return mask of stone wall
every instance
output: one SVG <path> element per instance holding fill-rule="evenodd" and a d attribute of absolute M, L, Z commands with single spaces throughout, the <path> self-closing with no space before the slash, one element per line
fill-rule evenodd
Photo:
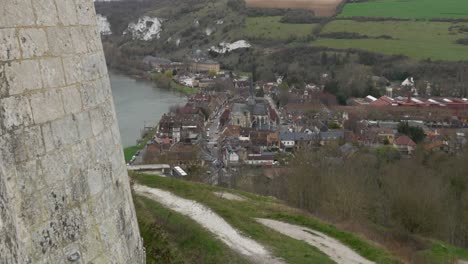
<path fill-rule="evenodd" d="M 144 253 L 135 214 L 110 87 L 92 0 L 0 0 L 0 263 L 144 263 Z"/>

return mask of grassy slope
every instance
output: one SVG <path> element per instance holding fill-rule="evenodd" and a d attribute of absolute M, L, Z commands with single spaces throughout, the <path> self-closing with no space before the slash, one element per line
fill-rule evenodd
<path fill-rule="evenodd" d="M 420 252 L 420 256 L 422 256 L 427 264 L 440 264 L 453 263 L 459 259 L 468 260 L 468 251 L 441 242 L 435 241 L 430 249 Z"/>
<path fill-rule="evenodd" d="M 147 134 L 142 140 L 140 144 L 133 146 L 129 146 L 131 147 L 124 148 L 124 154 L 125 160 L 126 162 L 130 161 L 134 154 L 135 156 L 136 152 L 144 148 L 147 141 L 149 141 L 156 131 L 156 128 L 155 128 Z"/>
<path fill-rule="evenodd" d="M 180 214 L 174 212 L 147 198 L 135 195 L 134 201 L 140 228 L 145 244 L 148 264 L 155 263 L 234 263 L 247 263 L 249 262 L 234 252 L 217 239 L 209 232 L 189 218 Z"/>
<path fill-rule="evenodd" d="M 401 54 L 416 59 L 451 60 L 449 61 L 468 60 L 468 46 L 456 44 L 455 41 L 461 38 L 468 38 L 468 33 L 460 33 L 456 30 L 448 29 L 452 26 L 468 25 L 460 23 L 456 24 L 441 22 L 397 22 L 393 21 L 379 22 L 361 22 L 346 20 L 336 20 L 326 25 L 321 33 L 340 32 L 354 32 L 371 37 L 375 37 L 383 35 L 388 35 L 394 38 L 390 40 L 384 39 L 331 39 L 323 38 L 313 42 L 313 46 L 324 46 L 341 49 L 352 48 L 361 49 L 388 54 Z"/>
<path fill-rule="evenodd" d="M 419 19 L 442 18 L 468 18 L 468 1 L 464 0 L 408 0 L 404 1 L 400 0 L 373 0 L 361 3 L 347 3 L 339 17 L 365 16 L 370 17 L 389 17 L 400 18 Z"/>
<path fill-rule="evenodd" d="M 298 37 L 296 38 L 306 37 L 312 35 L 313 30 L 316 25 L 312 24 L 294 24 L 280 23 L 281 16 L 273 16 L 271 17 L 247 17 L 245 21 L 245 26 L 242 31 L 239 35 L 240 35 L 246 38 L 256 39 L 273 40 L 280 40 L 284 41 L 291 37 Z"/>
<path fill-rule="evenodd" d="M 275 232 L 272 232 L 263 226 L 255 222 L 252 218 L 259 217 L 277 219 L 310 227 L 334 237 L 346 244 L 355 250 L 360 254 L 379 263 L 400 263 L 386 251 L 359 237 L 353 234 L 341 231 L 331 225 L 328 225 L 312 218 L 304 216 L 301 212 L 287 207 L 275 199 L 246 193 L 229 190 L 230 192 L 237 193 L 249 198 L 249 202 L 237 202 L 220 199 L 213 194 L 212 192 L 220 189 L 205 185 L 165 178 L 145 175 L 134 175 L 137 181 L 146 185 L 163 189 L 170 191 L 182 197 L 200 202 L 208 206 L 225 219 L 236 228 L 249 236 L 273 249 L 274 254 L 283 258 L 292 263 L 329 263 L 330 261 L 316 249 L 302 242 L 288 238 Z"/>
<path fill-rule="evenodd" d="M 191 52 L 192 46 L 199 48 L 207 48 L 225 41 L 231 42 L 237 40 L 231 37 L 232 30 L 241 27 L 242 19 L 239 19 L 239 14 L 227 7 L 227 0 L 221 0 L 217 1 L 207 1 L 209 4 L 202 2 L 196 5 L 192 6 L 193 11 L 182 14 L 173 14 L 177 7 L 171 6 L 149 12 L 146 15 L 161 17 L 165 19 L 164 28 L 162 35 L 162 40 L 170 37 L 174 39 L 181 38 L 181 46 L 188 46 L 188 50 L 184 49 L 180 55 L 186 55 L 186 52 Z M 196 32 L 192 35 L 184 37 L 182 32 L 191 28 L 194 30 L 194 23 L 196 20 L 200 22 Z M 205 35 L 205 28 L 210 28 L 215 31 L 209 36 Z M 224 23 L 220 25 L 215 24 L 217 20 L 223 20 Z M 223 31 L 225 27 L 231 30 Z"/>

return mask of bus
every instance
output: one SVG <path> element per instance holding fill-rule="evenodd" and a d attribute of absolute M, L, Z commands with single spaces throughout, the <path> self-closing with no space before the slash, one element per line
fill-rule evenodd
<path fill-rule="evenodd" d="M 175 166 L 172 171 L 173 172 L 173 176 L 176 177 L 185 177 L 189 175 L 180 167 L 178 166 Z"/>

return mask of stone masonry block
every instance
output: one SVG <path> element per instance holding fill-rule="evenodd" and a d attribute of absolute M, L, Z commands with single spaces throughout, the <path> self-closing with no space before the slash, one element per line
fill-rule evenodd
<path fill-rule="evenodd" d="M 60 117 L 64 115 L 64 109 L 60 93 L 56 90 L 49 90 L 44 92 L 38 93 L 32 95 L 30 100 L 35 124 L 40 124 L 46 122 L 51 121 Z"/>
<path fill-rule="evenodd" d="M 112 101 L 110 100 L 109 100 L 102 104 L 102 114 L 104 122 L 104 124 L 107 126 L 105 127 L 111 128 L 111 125 L 116 122 L 116 119 L 114 106 Z"/>
<path fill-rule="evenodd" d="M 12 95 L 22 94 L 24 92 L 30 90 L 38 89 L 42 88 L 42 83 L 39 64 L 38 61 L 32 60 L 27 60 L 18 62 L 16 61 L 5 65 L 5 76 L 9 90 L 9 94 Z"/>
<path fill-rule="evenodd" d="M 83 76 L 85 80 L 91 80 L 96 79 L 101 76 L 100 75 L 99 69 L 100 70 L 101 57 L 101 53 L 92 53 L 94 54 L 90 54 L 82 56 Z"/>
<path fill-rule="evenodd" d="M 46 0 L 34 0 L 33 2 L 32 0 L 34 10 L 36 14 L 37 20 L 37 24 L 43 26 L 52 26 L 56 25 L 58 21 L 57 10 L 54 1 Z"/>
<path fill-rule="evenodd" d="M 84 0 L 75 0 L 76 7 L 77 11 L 78 23 L 81 25 L 95 25 L 96 23 L 94 6 L 92 1 Z"/>
<path fill-rule="evenodd" d="M 29 104 L 27 98 L 18 96 L 12 96 L 0 100 L 0 127 L 2 127 L 8 131 L 15 130 L 22 127 L 29 126 L 32 122 L 32 115 Z"/>
<path fill-rule="evenodd" d="M 4 64 L 0 64 L 0 98 L 6 97 L 8 95 L 9 91 L 9 85 L 7 81 L 5 69 L 5 65 Z"/>
<path fill-rule="evenodd" d="M 65 74 L 65 76 L 67 84 L 73 84 L 81 81 L 82 79 L 82 67 L 81 60 L 79 56 L 71 56 L 67 57 L 62 57 Z"/>
<path fill-rule="evenodd" d="M 82 140 L 87 139 L 93 136 L 93 134 L 91 126 L 91 122 L 89 114 L 89 112 L 80 112 L 82 113 L 75 114 L 74 118 L 77 123 L 78 130 L 80 139 Z"/>
<path fill-rule="evenodd" d="M 88 51 L 87 46 L 86 44 L 88 40 L 86 39 L 84 34 L 83 33 L 82 27 L 73 27 L 71 28 L 70 29 L 70 33 L 72 40 L 73 46 L 75 50 L 76 53 L 81 54 L 85 53 Z"/>
<path fill-rule="evenodd" d="M 63 86 L 65 85 L 65 76 L 64 74 L 62 62 L 60 58 L 51 58 L 49 59 L 44 59 L 40 61 L 41 67 L 41 73 L 43 81 L 43 84 L 45 88 L 53 88 Z"/>
<path fill-rule="evenodd" d="M 72 161 L 69 152 L 65 151 L 55 151 L 48 153 L 43 157 L 41 158 L 40 163 L 43 170 L 44 175 L 48 176 L 44 178 L 47 185 L 52 186 L 67 179 L 70 175 L 72 170 Z"/>
<path fill-rule="evenodd" d="M 42 168 L 39 165 L 36 160 L 32 160 L 18 164 L 17 169 L 17 184 L 18 192 L 23 195 L 27 195 L 36 192 L 45 188 L 45 183 L 43 180 Z"/>
<path fill-rule="evenodd" d="M 90 192 L 86 176 L 85 178 L 82 173 L 77 174 L 79 175 L 72 177 L 69 182 L 69 186 L 66 190 L 66 194 L 71 203 L 83 203 L 89 198 Z"/>
<path fill-rule="evenodd" d="M 49 256 L 56 253 L 62 249 L 59 246 L 61 237 L 60 236 L 61 231 L 60 224 L 57 219 L 52 219 L 42 224 L 43 225 L 30 235 L 31 238 L 30 247 L 32 247 L 26 250 L 31 253 L 32 263 L 36 263 L 37 259 L 41 259 L 43 255 Z"/>
<path fill-rule="evenodd" d="M 52 122 L 51 124 L 53 139 L 54 144 L 56 148 L 61 148 L 65 146 L 73 144 L 77 142 L 79 138 L 77 126 L 74 120 L 71 115 L 65 117 L 58 120 Z"/>
<path fill-rule="evenodd" d="M 121 148 L 121 137 L 119 127 L 117 122 L 114 122 L 111 127 L 112 137 L 114 140 L 114 144 L 120 148 Z"/>
<path fill-rule="evenodd" d="M 45 123 L 45 124 L 41 126 L 44 143 L 46 152 L 49 152 L 55 149 L 51 125 L 50 123 Z"/>
<path fill-rule="evenodd" d="M 95 136 L 99 134 L 103 131 L 105 127 L 103 113 L 101 107 L 93 109 L 90 112 L 91 121 L 92 129 L 93 133 Z"/>
<path fill-rule="evenodd" d="M 101 79 L 95 81 L 96 86 L 95 87 L 95 98 L 96 104 L 100 105 L 101 104 L 105 103 L 107 101 L 106 94 L 106 89 L 102 86 L 102 82 Z"/>
<path fill-rule="evenodd" d="M 59 0 L 55 1 L 57 8 L 58 12 L 58 16 L 61 23 L 66 26 L 72 25 L 76 25 L 78 20 L 77 21 L 77 16 L 76 7 L 74 3 L 74 1 L 64 1 Z"/>
<path fill-rule="evenodd" d="M 51 27 L 46 29 L 47 36 L 48 40 L 48 44 L 51 54 L 55 56 L 62 56 L 65 54 L 73 54 L 73 44 L 70 29 L 62 27 Z"/>
<path fill-rule="evenodd" d="M 82 104 L 81 100 L 80 93 L 76 86 L 71 86 L 69 87 L 63 88 L 61 91 L 62 95 L 62 99 L 64 104 L 66 114 L 67 113 L 76 113 L 81 111 L 82 109 Z"/>
<path fill-rule="evenodd" d="M 27 58 L 38 57 L 42 56 L 46 54 L 48 50 L 47 37 L 45 31 L 42 29 L 26 28 L 28 29 L 21 29 L 19 32 L 19 38 L 21 47 L 23 54 L 23 58 Z"/>
<path fill-rule="evenodd" d="M 80 90 L 83 107 L 83 108 L 87 110 L 97 106 L 96 95 L 96 88 L 97 84 L 96 81 L 90 81 L 92 82 L 87 82 L 82 84 Z"/>
<path fill-rule="evenodd" d="M 0 43 L 2 43 L 0 46 L 0 61 L 7 61 L 20 58 L 20 53 L 19 44 L 16 33 L 14 29 L 0 29 Z"/>
<path fill-rule="evenodd" d="M 104 186 L 103 177 L 105 172 L 106 174 L 106 167 L 105 167 L 98 164 L 96 165 L 91 167 L 88 171 L 88 177 L 87 175 L 88 180 L 88 184 L 90 192 L 90 195 L 94 196 L 95 195 L 103 191 L 104 190 Z"/>
<path fill-rule="evenodd" d="M 43 219 L 42 214 L 43 209 L 42 205 L 41 196 L 39 192 L 35 191 L 28 192 L 30 193 L 25 192 L 19 200 L 18 198 L 18 202 L 16 205 L 16 211 L 21 212 L 19 215 L 19 220 L 22 226 L 27 227 L 21 232 L 26 232 L 28 233 L 32 231 L 32 226 L 40 224 Z M 35 189 L 32 185 L 32 189 L 35 190 Z M 23 237 L 26 234 L 22 234 Z"/>
<path fill-rule="evenodd" d="M 32 6 L 30 1 L 18 0 L 2 0 L 1 3 L 2 8 L 0 10 L 0 24 L 3 27 L 29 26 L 31 26 L 35 24 L 33 11 Z"/>
<path fill-rule="evenodd" d="M 0 201 L 3 195 L 3 199 L 9 200 L 16 196 L 17 196 L 16 191 L 17 180 L 16 179 L 16 168 L 7 165 L 15 163 L 14 152 L 14 146 L 12 140 L 12 135 L 7 134 L 0 137 L 0 160 L 2 160 L 2 163 L 0 163 Z"/>
<path fill-rule="evenodd" d="M 45 148 L 43 143 L 41 130 L 39 126 L 33 126 L 35 127 L 30 127 L 23 129 L 21 129 L 14 131 L 13 142 L 15 158 L 17 162 L 22 162 L 37 158 L 41 156 L 45 153 Z"/>
<path fill-rule="evenodd" d="M 111 88 L 110 81 L 106 74 L 101 80 L 103 92 L 106 99 L 113 99 L 111 92 Z"/>
<path fill-rule="evenodd" d="M 83 27 L 83 32 L 87 41 L 88 52 L 94 53 L 102 50 L 102 43 L 100 37 L 100 33 L 96 25 L 93 26 Z"/>

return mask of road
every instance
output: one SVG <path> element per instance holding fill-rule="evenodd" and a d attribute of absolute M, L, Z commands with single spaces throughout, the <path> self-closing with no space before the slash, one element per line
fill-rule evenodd
<path fill-rule="evenodd" d="M 219 174 L 222 167 L 222 161 L 218 146 L 218 141 L 221 133 L 219 125 L 220 123 L 220 118 L 224 110 L 224 105 L 219 107 L 218 111 L 213 113 L 210 117 L 210 119 L 207 125 L 206 132 L 204 136 L 204 143 L 202 147 L 204 153 L 211 156 L 212 161 L 209 167 L 210 173 L 207 178 L 207 183 L 214 185 L 218 185 L 220 176 Z"/>

